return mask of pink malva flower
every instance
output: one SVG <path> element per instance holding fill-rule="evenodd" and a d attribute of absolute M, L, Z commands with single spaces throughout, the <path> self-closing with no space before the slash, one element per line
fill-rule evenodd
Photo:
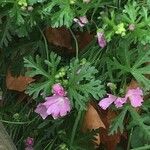
<path fill-rule="evenodd" d="M 139 87 L 135 89 L 129 89 L 126 94 L 124 98 L 120 97 L 116 97 L 116 96 L 110 94 L 106 94 L 108 95 L 108 97 L 101 100 L 98 105 L 103 109 L 105 110 L 113 103 L 115 104 L 116 108 L 118 108 L 122 107 L 124 103 L 126 103 L 129 98 L 130 101 L 132 106 L 134 107 L 138 107 L 142 105 L 143 99 L 143 93 L 142 91 Z"/>
<path fill-rule="evenodd" d="M 83 0 L 83 2 L 88 3 L 92 0 Z"/>
<path fill-rule="evenodd" d="M 35 112 L 39 114 L 44 120 L 48 115 L 52 115 L 53 118 L 56 119 L 59 117 L 62 117 L 66 115 L 68 111 L 69 113 L 71 110 L 71 105 L 69 99 L 66 97 L 61 96 L 57 95 L 52 95 L 54 96 L 47 97 L 45 98 L 46 102 L 42 103 L 39 104 L 35 110 Z"/>
<path fill-rule="evenodd" d="M 34 144 L 34 139 L 30 137 L 27 137 L 26 141 L 25 139 L 25 145 L 28 146 L 33 146 Z"/>
<path fill-rule="evenodd" d="M 88 21 L 88 20 L 86 16 L 82 16 L 78 18 L 74 18 L 74 20 L 77 24 L 78 22 L 78 24 L 80 27 L 84 27 L 86 23 L 87 25 Z"/>
<path fill-rule="evenodd" d="M 104 35 L 104 33 L 100 31 L 100 33 L 98 30 L 97 35 L 98 39 L 98 43 L 101 48 L 104 48 L 106 45 L 106 41 Z"/>
<path fill-rule="evenodd" d="M 132 106 L 134 107 L 138 107 L 142 105 L 143 99 L 143 92 L 139 87 L 135 89 L 129 89 L 127 92 L 125 97 L 127 98 L 125 99 L 129 99 L 131 103 Z"/>
<path fill-rule="evenodd" d="M 33 150 L 34 140 L 33 138 L 29 137 L 25 140 L 25 147 L 26 145 L 25 150 Z"/>
<path fill-rule="evenodd" d="M 108 95 L 107 93 L 108 97 L 101 100 L 98 105 L 103 109 L 106 110 L 113 102 L 117 108 L 122 107 L 125 102 L 126 102 L 125 98 L 117 97 L 113 95 L 109 94 Z"/>
<path fill-rule="evenodd" d="M 66 91 L 64 89 L 61 85 L 60 83 L 56 83 L 58 84 L 54 84 L 52 87 L 52 93 L 60 96 L 65 96 L 66 95 Z"/>

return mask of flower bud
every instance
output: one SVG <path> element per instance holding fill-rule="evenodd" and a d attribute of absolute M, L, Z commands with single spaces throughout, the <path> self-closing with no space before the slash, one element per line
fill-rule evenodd
<path fill-rule="evenodd" d="M 28 11 L 32 12 L 34 8 L 32 6 L 28 6 L 27 10 L 28 8 Z"/>
<path fill-rule="evenodd" d="M 134 24 L 130 24 L 128 27 L 128 28 L 130 31 L 134 31 L 135 29 L 135 25 Z"/>

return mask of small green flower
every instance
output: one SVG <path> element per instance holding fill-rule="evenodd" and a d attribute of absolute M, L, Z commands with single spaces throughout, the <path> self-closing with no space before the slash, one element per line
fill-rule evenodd
<path fill-rule="evenodd" d="M 75 4 L 76 0 L 70 0 L 70 4 Z"/>
<path fill-rule="evenodd" d="M 107 86 L 113 91 L 115 91 L 117 88 L 116 84 L 109 82 L 108 84 L 107 82 Z"/>
<path fill-rule="evenodd" d="M 63 80 L 63 84 L 66 85 L 68 84 L 68 80 Z"/>
<path fill-rule="evenodd" d="M 68 150 L 67 145 L 66 144 L 62 144 L 58 147 L 60 147 L 60 150 Z"/>
<path fill-rule="evenodd" d="M 16 112 L 13 116 L 13 118 L 17 121 L 21 120 L 20 119 L 20 115 L 17 113 Z"/>
<path fill-rule="evenodd" d="M 57 73 L 55 76 L 55 79 L 59 79 L 60 77 L 59 73 L 58 75 Z"/>
<path fill-rule="evenodd" d="M 80 63 L 80 65 L 83 65 L 87 63 L 87 60 L 84 58 L 83 58 Z"/>
<path fill-rule="evenodd" d="M 18 0 L 18 5 L 22 6 L 27 7 L 27 1 L 25 0 Z"/>
<path fill-rule="evenodd" d="M 126 35 L 125 31 L 126 33 L 126 30 L 124 26 L 124 23 L 121 23 L 117 25 L 117 29 L 115 33 L 118 34 L 122 35 L 120 36 L 125 36 Z"/>

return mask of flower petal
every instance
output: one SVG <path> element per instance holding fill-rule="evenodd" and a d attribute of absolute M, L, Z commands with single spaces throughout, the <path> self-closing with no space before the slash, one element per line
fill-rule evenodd
<path fill-rule="evenodd" d="M 44 120 L 48 115 L 46 111 L 47 111 L 47 109 L 44 105 L 40 103 L 35 110 L 35 112 L 39 114 Z"/>
<path fill-rule="evenodd" d="M 105 110 L 118 98 L 116 96 L 109 94 L 108 93 L 108 98 L 105 98 L 100 101 L 98 105 L 103 109 Z"/>
<path fill-rule="evenodd" d="M 143 92 L 139 87 L 135 89 L 129 89 L 127 93 L 126 94 L 126 98 L 129 98 L 130 101 L 132 106 L 134 107 L 138 107 L 142 105 L 143 99 Z"/>
<path fill-rule="evenodd" d="M 114 103 L 116 107 L 117 108 L 118 108 L 122 107 L 124 103 L 125 103 L 127 99 L 125 98 L 118 97 L 115 101 Z"/>

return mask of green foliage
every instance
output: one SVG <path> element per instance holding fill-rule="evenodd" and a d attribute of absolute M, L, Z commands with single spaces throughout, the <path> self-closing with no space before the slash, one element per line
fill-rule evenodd
<path fill-rule="evenodd" d="M 50 60 L 44 60 L 37 56 L 35 60 L 31 57 L 27 58 L 24 58 L 24 60 L 25 66 L 28 70 L 26 74 L 31 77 L 40 76 L 40 80 L 38 80 L 38 83 L 32 83 L 27 89 L 26 93 L 33 96 L 34 99 L 38 97 L 41 93 L 42 94 L 44 98 L 45 96 L 51 94 L 51 87 L 54 83 L 59 82 L 63 84 L 64 82 L 62 81 L 67 80 L 68 80 L 66 86 L 69 97 L 77 109 L 82 108 L 80 109 L 85 109 L 87 103 L 90 99 L 90 95 L 91 96 L 98 100 L 101 97 L 105 94 L 105 91 L 103 85 L 101 85 L 101 81 L 95 79 L 95 75 L 98 71 L 94 67 L 90 66 L 90 63 L 81 64 L 78 60 L 74 60 L 70 63 L 70 67 L 67 67 L 67 76 L 66 76 L 60 80 L 59 81 L 57 77 L 60 73 L 58 72 L 61 71 L 61 67 L 59 66 L 61 58 L 52 52 L 50 55 Z"/>
<path fill-rule="evenodd" d="M 80 65 L 79 61 L 77 60 L 76 60 L 70 64 L 70 69 L 68 72 L 68 90 L 69 96 L 74 104 L 75 102 L 75 107 L 77 108 L 81 107 L 81 109 L 85 109 L 87 103 L 90 99 L 90 96 L 92 96 L 96 99 L 99 100 L 99 98 L 103 96 L 105 93 L 105 91 L 103 85 L 101 85 L 101 81 L 95 79 L 95 75 L 97 72 L 97 71 L 94 66 L 90 66 L 90 63 L 85 63 L 84 65 Z"/>
<path fill-rule="evenodd" d="M 52 11 L 53 15 L 51 16 L 52 26 L 55 27 L 59 27 L 64 25 L 68 27 L 70 27 L 70 26 L 72 23 L 74 17 L 74 13 L 71 8 L 70 3 L 69 4 L 68 0 L 60 1 L 62 0 L 55 0 L 57 1 L 52 1 L 47 4 L 43 10 L 44 15 L 50 14 Z M 54 11 L 54 7 L 55 9 L 58 8 L 58 11 L 56 12 Z"/>
<path fill-rule="evenodd" d="M 94 99 L 98 100 L 104 96 L 106 92 L 102 83 L 107 85 L 108 81 L 116 84 L 116 94 L 122 94 L 132 79 L 136 80 L 145 92 L 150 91 L 150 81 L 146 74 L 150 74 L 150 51 L 149 47 L 150 39 L 150 0 L 112 0 L 92 0 L 88 3 L 84 3 L 83 0 L 0 0 L 0 77 L 1 89 L 3 90 L 5 103 L 6 105 L 1 108 L 0 117 L 2 122 L 4 122 L 10 135 L 14 141 L 18 149 L 24 149 L 24 141 L 29 135 L 35 139 L 34 149 L 39 150 L 58 149 L 87 150 L 94 149 L 90 143 L 96 133 L 92 132 L 82 133 L 77 122 L 76 129 L 73 125 L 75 118 L 78 118 L 78 123 L 81 119 L 75 116 L 81 111 L 85 110 L 88 103 Z M 150 105 L 149 100 L 145 100 L 139 111 L 137 111 L 127 104 L 122 109 L 114 109 L 118 115 L 111 124 L 110 129 L 110 134 L 126 131 L 131 131 L 131 141 L 128 142 L 133 149 L 149 149 L 150 135 L 150 111 L 149 113 Z M 72 105 L 72 110 L 68 116 L 55 120 L 47 119 L 43 121 L 33 112 L 38 102 L 32 101 L 33 97 L 37 101 L 43 100 L 47 96 L 51 95 L 51 86 L 56 83 L 61 83 L 67 92 L 67 96 L 70 100 Z M 19 94 L 13 91 L 5 90 L 5 78 L 9 69 L 18 75 L 26 73 L 26 75 L 34 78 L 35 82 L 29 85 L 26 91 L 28 95 L 33 96 L 29 100 L 25 98 L 28 101 L 24 101 L 17 103 L 16 100 Z M 74 38 L 70 38 L 72 49 L 67 50 L 61 47 L 62 51 L 56 46 L 46 42 L 45 29 L 48 27 L 65 27 L 75 33 Z M 99 28 L 103 29 L 105 37 L 107 41 L 107 46 L 103 49 L 99 47 L 96 37 L 79 55 L 79 59 L 71 59 L 66 52 L 62 58 L 52 52 L 48 56 L 48 49 L 62 53 L 68 51 L 72 53 L 74 46 L 80 51 L 81 44 L 85 44 L 89 36 L 80 39 L 80 31 L 87 31 L 94 36 Z M 72 20 L 82 16 L 87 16 L 89 23 L 82 28 Z M 74 136 L 69 136 L 73 127 L 73 133 Z M 70 147 L 70 138 L 73 139 L 72 145 Z M 83 62 L 82 58 L 86 58 L 87 62 Z M 109 87 L 106 93 L 110 93 Z M 77 38 L 76 43 L 72 40 Z"/>
<path fill-rule="evenodd" d="M 9 41 L 11 41 L 12 40 L 12 37 L 10 33 L 10 29 L 9 29 L 10 27 L 9 26 L 10 26 L 10 22 L 9 21 L 4 23 L 3 26 L 1 26 L 1 31 L 0 32 L 3 32 L 0 35 L 2 36 L 0 38 L 2 39 L 0 40 L 0 47 L 2 47 L 4 45 L 4 46 L 8 46 Z M 2 31 L 2 29 L 5 29 Z M 4 27 L 3 26 L 4 26 Z"/>
<path fill-rule="evenodd" d="M 129 124 L 130 129 L 132 126 L 132 128 L 135 127 L 139 127 L 139 131 L 138 131 L 140 136 L 147 140 L 147 142 L 150 142 L 150 116 L 148 115 L 149 113 L 147 114 L 139 115 L 138 112 L 131 107 L 128 108 L 130 109 L 128 109 L 132 118 L 132 119 Z"/>
<path fill-rule="evenodd" d="M 118 130 L 122 133 L 124 130 L 124 124 L 125 116 L 126 116 L 128 112 L 129 114 L 131 118 L 131 119 L 127 128 L 129 129 L 133 128 L 137 129 L 138 127 L 138 133 L 139 137 L 143 139 L 144 137 L 146 143 L 148 142 L 149 144 L 150 140 L 149 141 L 150 137 L 150 116 L 144 113 L 141 115 L 139 115 L 139 114 L 133 107 L 129 106 L 125 106 L 122 110 L 120 114 L 114 119 L 110 127 L 110 134 L 114 134 L 118 132 Z M 143 142 L 144 144 L 144 141 Z"/>
<path fill-rule="evenodd" d="M 129 50 L 128 43 L 127 45 L 123 45 L 122 42 L 120 47 L 116 49 L 117 56 L 110 59 L 109 57 L 108 60 L 108 69 L 111 69 L 108 71 L 115 72 L 117 69 L 118 71 L 119 77 L 121 77 L 127 75 L 132 75 L 146 90 L 150 90 L 150 81 L 145 75 L 150 73 L 150 65 L 146 63 L 149 61 L 150 57 L 150 51 L 149 47 L 141 46 L 141 45 L 136 48 Z M 123 41 L 126 42 L 128 41 Z"/>
<path fill-rule="evenodd" d="M 128 110 L 128 106 L 127 106 L 125 107 L 124 107 L 120 114 L 115 118 L 111 124 L 110 129 L 110 133 L 109 134 L 111 135 L 117 133 L 118 133 L 118 129 L 122 134 L 124 130 L 124 120 L 126 116 Z"/>
<path fill-rule="evenodd" d="M 51 92 L 51 86 L 54 84 L 56 72 L 58 66 L 60 62 L 61 58 L 52 52 L 51 52 L 50 56 L 50 60 L 45 60 L 37 56 L 35 60 L 31 57 L 27 58 L 24 58 L 24 63 L 26 68 L 28 68 L 27 75 L 31 77 L 39 76 L 40 74 L 41 78 L 39 83 L 34 83 L 30 85 L 27 89 L 26 93 L 33 96 L 34 99 L 38 97 L 41 93 L 44 98 L 47 94 L 48 96 Z"/>

